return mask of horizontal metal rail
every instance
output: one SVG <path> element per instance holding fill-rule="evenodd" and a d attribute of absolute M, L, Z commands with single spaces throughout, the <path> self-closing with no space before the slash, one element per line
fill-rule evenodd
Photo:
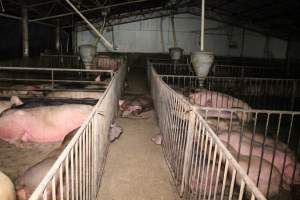
<path fill-rule="evenodd" d="M 216 64 L 212 66 L 212 70 L 211 71 L 213 76 L 219 76 L 240 77 L 287 77 L 287 71 L 285 67 L 281 66 L 276 67 L 264 66 L 258 66 L 232 65 Z"/>
<path fill-rule="evenodd" d="M 3 70 L 13 70 L 30 71 L 37 71 L 58 72 L 95 72 L 102 73 L 104 72 L 109 73 L 113 73 L 113 71 L 112 70 L 88 69 L 71 69 L 53 68 L 47 68 L 29 67 L 20 67 L 4 66 L 0 66 L 0 71 Z"/>
<path fill-rule="evenodd" d="M 103 76 L 104 74 L 108 74 L 106 78 L 112 78 L 115 72 L 112 70 L 101 70 L 73 69 L 51 68 L 46 68 L 24 67 L 12 67 L 0 66 L 0 82 L 4 82 L 4 83 L 1 89 L 12 90 L 22 90 L 16 88 L 12 85 L 7 85 L 8 83 L 34 85 L 49 83 L 49 87 L 36 88 L 33 90 L 37 91 L 48 90 L 61 89 L 61 84 L 67 83 L 70 84 L 75 83 L 86 85 L 99 85 L 107 86 L 107 83 L 101 81 L 97 81 L 94 79 L 98 76 Z M 66 90 L 69 88 L 65 88 Z"/>
<path fill-rule="evenodd" d="M 83 63 L 80 58 L 79 55 L 72 55 L 54 54 L 42 54 L 40 55 L 39 64 L 42 66 L 47 67 L 45 66 L 50 67 L 75 68 L 79 68 L 83 69 L 85 68 Z"/>

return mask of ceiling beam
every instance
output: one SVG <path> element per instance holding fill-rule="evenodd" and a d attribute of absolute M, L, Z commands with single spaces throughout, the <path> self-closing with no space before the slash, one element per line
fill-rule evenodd
<path fill-rule="evenodd" d="M 60 0 L 49 0 L 51 1 L 42 2 L 34 4 L 27 5 L 28 9 L 30 6 L 31 8 L 36 7 L 43 6 L 49 4 L 55 3 L 59 1 Z"/>
<path fill-rule="evenodd" d="M 145 2 L 149 0 L 136 0 L 134 1 L 123 2 L 121 3 L 113 4 L 105 6 L 101 6 L 94 8 L 82 10 L 79 12 L 84 13 L 99 10 L 106 8 L 110 8 L 122 6 L 127 5 L 138 3 Z M 44 17 L 39 18 L 30 20 L 29 21 L 33 22 L 35 21 L 39 21 L 51 19 L 63 17 L 68 16 L 75 14 L 75 12 L 67 12 L 69 13 L 65 13 L 57 15 L 52 16 Z"/>
<path fill-rule="evenodd" d="M 0 13 L 0 17 L 3 17 L 7 18 L 21 21 L 22 19 L 21 17 L 13 15 L 8 14 Z M 52 27 L 56 27 L 55 25 L 47 23 L 41 22 L 31 22 L 34 23 L 47 26 Z"/>
<path fill-rule="evenodd" d="M 106 27 L 123 24 L 141 21 L 149 19 L 160 18 L 166 16 L 170 16 L 174 14 L 182 14 L 187 13 L 188 8 L 186 7 L 180 8 L 175 11 L 170 7 L 171 8 L 157 7 L 159 8 L 152 9 L 148 9 L 141 11 L 137 11 L 133 13 L 124 13 L 121 15 L 114 15 L 109 21 L 106 25 Z M 87 26 L 80 22 L 79 25 L 77 23 L 78 29 L 79 31 L 87 30 Z M 66 26 L 61 27 L 63 28 L 71 28 L 72 26 L 73 25 L 70 25 Z M 98 22 L 98 25 L 95 26 L 98 27 L 102 26 L 102 22 Z"/>

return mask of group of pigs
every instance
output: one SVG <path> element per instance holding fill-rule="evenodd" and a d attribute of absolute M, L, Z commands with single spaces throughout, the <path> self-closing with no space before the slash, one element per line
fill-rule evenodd
<path fill-rule="evenodd" d="M 26 200 L 37 186 L 53 164 L 70 140 L 78 128 L 79 128 L 92 112 L 93 106 L 84 103 L 72 104 L 66 104 L 61 102 L 43 105 L 43 103 L 24 103 L 21 99 L 16 96 L 11 96 L 10 101 L 0 100 L 0 139 L 19 147 L 28 147 L 28 145 L 38 143 L 47 143 L 62 142 L 61 147 L 55 150 L 51 153 L 43 160 L 35 164 L 25 171 L 19 178 L 15 187 L 8 177 L 4 173 L 0 172 L 0 200 L 15 200 L 16 196 L 21 200 Z M 122 129 L 115 124 L 112 124 L 107 137 L 112 141 L 117 138 L 122 133 Z"/>
<path fill-rule="evenodd" d="M 251 108 L 247 103 L 228 95 L 213 91 L 202 89 L 188 96 L 189 101 L 196 105 L 200 106 L 200 112 L 211 128 L 231 153 L 238 161 L 240 165 L 247 173 L 254 183 L 258 183 L 258 188 L 263 194 L 269 198 L 278 195 L 281 189 L 290 191 L 292 185 L 300 184 L 300 166 L 295 157 L 292 151 L 285 143 L 275 140 L 256 131 L 255 133 L 249 128 L 246 125 L 253 121 L 251 112 L 235 112 L 228 110 L 214 109 L 217 108 L 251 110 Z M 190 185 L 193 191 L 201 191 L 205 188 L 201 188 L 199 177 L 193 176 Z M 213 180 L 209 177 L 208 182 L 218 187 L 222 187 L 221 180 Z M 193 141 L 200 144 L 200 136 L 196 135 Z M 237 176 L 237 184 L 241 185 L 241 177 Z M 233 173 L 233 169 L 229 169 L 229 172 Z"/>

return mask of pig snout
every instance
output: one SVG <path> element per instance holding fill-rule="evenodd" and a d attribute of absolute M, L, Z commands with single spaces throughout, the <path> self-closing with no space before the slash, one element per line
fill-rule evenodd
<path fill-rule="evenodd" d="M 16 195 L 14 185 L 8 176 L 4 174 L 4 173 L 0 171 L 0 199 L 3 200 L 14 200 L 16 199 Z"/>

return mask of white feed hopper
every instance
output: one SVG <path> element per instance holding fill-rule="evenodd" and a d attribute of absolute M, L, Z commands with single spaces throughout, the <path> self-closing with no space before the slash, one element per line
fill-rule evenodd
<path fill-rule="evenodd" d="M 80 47 L 79 45 L 79 50 L 80 56 L 84 64 L 86 69 L 90 69 L 96 54 L 96 47 L 92 45 L 81 45 Z"/>
<path fill-rule="evenodd" d="M 191 54 L 191 60 L 192 64 L 197 76 L 201 78 L 206 78 L 208 74 L 213 62 L 214 62 L 214 57 L 215 57 L 213 53 L 211 52 L 196 51 Z"/>

